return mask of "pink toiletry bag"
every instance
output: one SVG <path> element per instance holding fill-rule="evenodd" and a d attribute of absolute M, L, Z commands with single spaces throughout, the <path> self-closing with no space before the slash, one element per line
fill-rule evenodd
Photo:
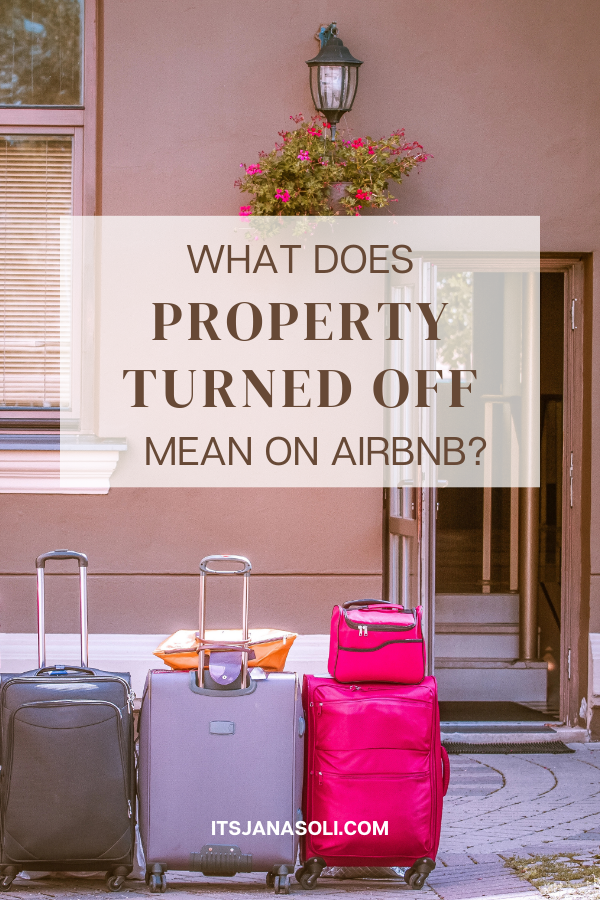
<path fill-rule="evenodd" d="M 419 684 L 425 676 L 426 653 L 422 630 L 422 606 L 410 609 L 378 600 L 355 600 L 334 608 L 332 613 L 328 670 L 330 675 L 341 683 L 353 683 L 372 682 L 400 684 Z"/>

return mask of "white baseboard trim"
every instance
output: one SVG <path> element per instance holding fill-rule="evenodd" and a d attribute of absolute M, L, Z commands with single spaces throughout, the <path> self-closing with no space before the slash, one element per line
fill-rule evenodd
<path fill-rule="evenodd" d="M 89 658 L 91 667 L 112 671 L 131 672 L 133 689 L 137 697 L 141 697 L 148 669 L 165 669 L 163 662 L 153 655 L 153 650 L 168 636 L 164 634 L 89 634 Z M 295 671 L 299 674 L 327 674 L 327 662 L 329 647 L 329 635 L 299 635 L 289 652 L 286 671 Z M 0 672 L 5 673 L 17 673 L 37 668 L 37 635 L 30 633 L 0 633 Z M 46 639 L 47 664 L 79 664 L 79 634 L 47 634 Z"/>

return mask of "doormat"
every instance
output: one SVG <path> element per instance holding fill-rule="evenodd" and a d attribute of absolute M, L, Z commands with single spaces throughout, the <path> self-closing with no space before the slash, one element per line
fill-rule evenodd
<path fill-rule="evenodd" d="M 558 717 L 554 714 L 542 712 L 516 702 L 508 701 L 439 701 L 441 722 L 506 722 L 514 721 L 518 722 L 557 721 Z"/>
<path fill-rule="evenodd" d="M 517 743 L 477 744 L 453 742 L 444 743 L 443 745 L 449 754 L 466 754 L 470 755 L 491 754 L 568 754 L 576 752 L 560 741 L 546 741 L 548 742 Z"/>

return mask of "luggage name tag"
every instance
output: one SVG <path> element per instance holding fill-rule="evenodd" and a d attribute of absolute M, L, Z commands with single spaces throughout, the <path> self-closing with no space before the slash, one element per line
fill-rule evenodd
<path fill-rule="evenodd" d="M 211 678 L 214 682 L 225 686 L 233 683 L 240 675 L 242 667 L 243 652 L 248 653 L 248 660 L 256 658 L 253 650 L 218 650 L 212 649 L 209 658 L 209 673 Z"/>

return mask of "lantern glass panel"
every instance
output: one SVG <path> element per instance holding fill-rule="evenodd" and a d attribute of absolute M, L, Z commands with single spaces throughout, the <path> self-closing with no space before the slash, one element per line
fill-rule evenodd
<path fill-rule="evenodd" d="M 319 90 L 322 109 L 338 110 L 344 106 L 347 68 L 343 66 L 335 65 L 329 65 L 327 66 L 319 66 Z"/>
<path fill-rule="evenodd" d="M 358 67 L 354 66 L 349 66 L 347 69 L 345 107 L 349 111 L 352 107 L 355 97 L 357 88 L 358 76 Z"/>

